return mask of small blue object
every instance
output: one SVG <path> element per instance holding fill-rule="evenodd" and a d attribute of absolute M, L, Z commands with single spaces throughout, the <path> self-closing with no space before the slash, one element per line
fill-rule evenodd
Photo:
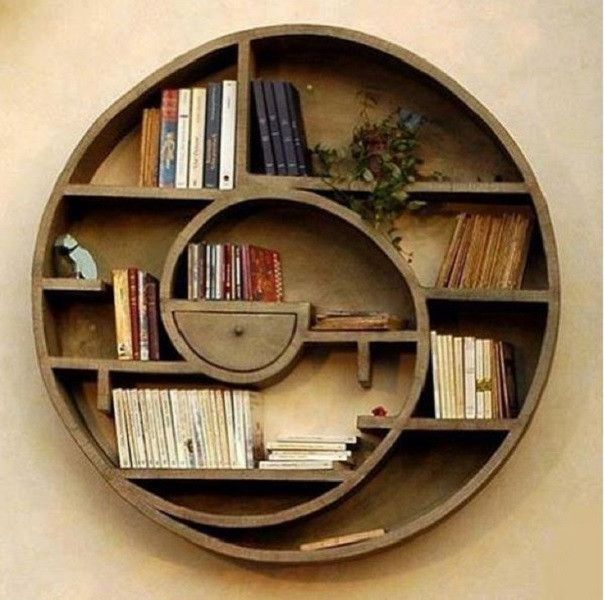
<path fill-rule="evenodd" d="M 413 133 L 417 130 L 424 121 L 425 120 L 424 116 L 404 109 L 400 109 L 399 114 L 399 125 L 403 126 L 408 130 Z"/>

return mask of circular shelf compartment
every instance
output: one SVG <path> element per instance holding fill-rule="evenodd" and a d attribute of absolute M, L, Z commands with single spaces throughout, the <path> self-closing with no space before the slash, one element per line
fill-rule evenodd
<path fill-rule="evenodd" d="M 435 68 L 409 52 L 363 34 L 329 27 L 283 26 L 237 33 L 193 50 L 146 79 L 99 118 L 74 151 L 56 185 L 42 219 L 33 264 L 33 321 L 40 367 L 52 401 L 75 441 L 118 493 L 158 523 L 201 546 L 226 555 L 254 561 L 294 563 L 337 560 L 385 548 L 430 527 L 457 509 L 481 488 L 503 464 L 528 426 L 547 376 L 555 344 L 559 305 L 558 269 L 553 234 L 544 199 L 523 155 L 498 122 L 468 93 Z M 357 418 L 361 439 L 353 470 L 283 472 L 230 469 L 186 471 L 118 469 L 110 398 L 112 387 L 181 383 L 203 386 L 209 382 L 260 387 L 288 418 Z M 269 177 L 259 174 L 250 143 L 251 128 L 249 82 L 255 78 L 292 80 L 300 89 L 309 140 L 342 146 L 355 120 L 354 94 L 365 87 L 377 90 L 385 113 L 401 103 L 433 118 L 421 145 L 427 169 L 450 174 L 451 182 L 419 182 L 409 187 L 410 193 L 431 203 L 427 215 L 405 217 L 409 240 L 423 231 L 412 269 L 390 244 L 354 214 L 333 201 L 328 184 L 315 177 Z M 137 123 L 142 108 L 157 102 L 161 88 L 198 85 L 224 78 L 239 80 L 235 191 L 136 188 Z M 522 407 L 518 418 L 489 421 L 436 420 L 430 412 L 429 331 L 435 329 L 507 339 L 517 348 L 516 378 Z M 430 287 L 456 211 L 510 210 L 530 211 L 536 222 L 524 284 L 521 290 L 450 290 Z M 228 240 L 278 246 L 283 258 L 287 303 L 188 302 L 182 282 L 188 242 Z M 138 265 L 161 278 L 160 307 L 166 335 L 161 362 L 116 361 L 110 269 Z M 310 328 L 312 307 L 384 310 L 404 317 L 406 329 L 388 332 L 319 332 Z M 95 283 L 61 279 L 53 272 L 53 238 L 68 230 L 97 258 L 102 279 Z M 325 368 L 339 389 L 333 406 L 321 405 L 322 397 L 299 402 L 310 373 Z M 348 545 L 312 551 L 299 549 L 304 542 L 379 528 L 385 535 Z M 337 365 L 354 363 L 357 374 L 346 372 L 347 379 L 335 379 L 328 353 L 337 354 Z M 392 417 L 371 417 L 368 409 L 380 399 L 390 404 Z"/>

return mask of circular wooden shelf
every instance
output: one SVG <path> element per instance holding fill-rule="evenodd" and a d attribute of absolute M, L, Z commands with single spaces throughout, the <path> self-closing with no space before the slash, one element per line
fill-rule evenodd
<path fill-rule="evenodd" d="M 40 369 L 53 404 L 78 445 L 116 491 L 150 518 L 198 545 L 223 554 L 252 561 L 295 563 L 340 560 L 390 546 L 433 526 L 469 500 L 496 473 L 526 430 L 545 384 L 555 346 L 559 309 L 559 277 L 553 232 L 544 199 L 528 163 L 504 129 L 478 101 L 440 71 L 409 52 L 370 36 L 337 28 L 301 25 L 270 27 L 227 36 L 187 53 L 149 77 L 106 111 L 88 131 L 69 160 L 52 193 L 40 225 L 32 270 L 33 323 Z M 410 193 L 431 203 L 427 216 L 407 217 L 408 233 L 429 224 L 423 242 L 437 244 L 444 224 L 455 212 L 515 209 L 531 212 L 537 223 L 523 290 L 451 290 L 430 287 L 430 274 L 443 256 L 427 253 L 410 266 L 393 247 L 355 214 L 332 201 L 324 181 L 313 177 L 270 177 L 255 173 L 250 156 L 249 82 L 255 78 L 292 80 L 301 91 L 309 141 L 342 145 L 355 118 L 351 99 L 360 88 L 377 89 L 386 112 L 400 103 L 432 117 L 437 125 L 427 129 L 424 147 L 426 169 L 448 173 L 453 181 L 413 183 Z M 314 351 L 324 362 L 328 352 L 351 348 L 355 351 L 360 394 L 350 398 L 345 410 L 356 411 L 361 438 L 355 469 L 325 472 L 288 472 L 249 470 L 176 471 L 118 468 L 110 398 L 112 386 L 209 381 L 252 386 L 292 395 L 290 380 Z M 238 80 L 238 118 L 236 136 L 236 188 L 233 192 L 135 187 L 137 128 L 142 108 L 156 103 L 161 88 L 198 85 L 225 78 Z M 438 328 L 512 340 L 518 351 L 517 376 L 522 408 L 517 419 L 487 421 L 441 420 L 430 418 L 429 331 Z M 284 255 L 287 303 L 188 302 L 181 286 L 187 243 L 211 239 L 276 244 Z M 161 278 L 160 311 L 168 339 L 160 362 L 116 361 L 110 270 L 136 264 Z M 405 316 L 409 326 L 400 332 L 321 332 L 310 329 L 311 307 L 344 299 L 354 308 L 377 308 Z M 80 282 L 54 276 L 52 250 L 55 236 L 69 230 L 98 260 L 101 280 Z M 302 552 L 301 543 L 376 528 L 387 530 L 383 536 L 346 546 Z M 365 405 L 374 393 L 390 399 L 395 409 L 390 417 L 367 417 Z M 378 390 L 370 389 L 373 354 L 380 365 Z"/>

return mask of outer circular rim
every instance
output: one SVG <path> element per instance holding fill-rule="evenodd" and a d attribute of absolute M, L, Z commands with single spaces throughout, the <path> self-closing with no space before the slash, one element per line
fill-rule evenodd
<path fill-rule="evenodd" d="M 517 145 L 496 118 L 467 91 L 437 68 L 418 56 L 393 44 L 365 34 L 340 28 L 311 25 L 293 25 L 261 28 L 225 36 L 186 53 L 144 80 L 110 107 L 90 128 L 74 151 L 57 181 L 43 214 L 37 238 L 32 269 L 32 313 L 37 356 L 43 378 L 52 402 L 68 430 L 85 454 L 120 495 L 152 519 L 196 544 L 216 552 L 237 558 L 261 562 L 301 563 L 339 560 L 368 553 L 397 543 L 431 527 L 459 508 L 481 489 L 505 462 L 526 430 L 537 405 L 551 366 L 556 341 L 559 318 L 559 272 L 553 230 L 545 200 L 530 166 Z M 388 532 L 382 537 L 352 546 L 306 553 L 296 550 L 264 550 L 234 545 L 200 532 L 150 506 L 139 488 L 115 476 L 115 471 L 100 448 L 82 429 L 78 415 L 66 394 L 59 386 L 49 363 L 44 329 L 42 280 L 44 263 L 55 214 L 71 177 L 90 145 L 103 133 L 110 122 L 142 95 L 161 82 L 167 72 L 174 73 L 203 56 L 230 45 L 278 35 L 315 35 L 343 39 L 381 51 L 424 74 L 447 90 L 483 121 L 507 151 L 518 168 L 530 193 L 544 244 L 549 284 L 548 311 L 539 361 L 518 422 L 498 449 L 470 481 L 438 507 L 402 527 Z M 385 438 L 397 434 L 393 429 Z"/>

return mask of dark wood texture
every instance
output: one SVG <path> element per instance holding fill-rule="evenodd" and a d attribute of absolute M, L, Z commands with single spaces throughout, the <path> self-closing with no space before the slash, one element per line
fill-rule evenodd
<path fill-rule="evenodd" d="M 559 312 L 559 278 L 555 242 L 546 204 L 531 168 L 509 135 L 485 107 L 446 75 L 410 52 L 370 36 L 338 28 L 298 25 L 263 28 L 230 35 L 188 52 L 143 81 L 100 116 L 73 152 L 56 184 L 41 221 L 32 268 L 33 325 L 40 368 L 52 402 L 76 442 L 110 485 L 144 514 L 201 547 L 251 561 L 297 563 L 339 560 L 385 548 L 431 527 L 467 502 L 500 468 L 528 426 L 547 377 L 555 345 Z M 284 390 L 299 413 L 291 427 L 303 425 L 314 405 L 329 415 L 349 401 L 360 436 L 353 468 L 325 471 L 195 470 L 119 470 L 110 395 L 113 387 L 199 387 L 222 382 Z M 424 179 L 435 169 L 448 175 L 449 182 L 419 181 L 408 187 L 412 196 L 428 201 L 427 209 L 402 216 L 403 248 L 414 255 L 410 266 L 389 243 L 355 215 L 331 200 L 329 185 L 319 177 L 269 177 L 252 171 L 249 82 L 254 78 L 284 78 L 298 86 L 310 147 L 319 141 L 337 147 L 346 144 L 359 112 L 357 92 L 367 90 L 378 98 L 377 118 L 400 105 L 431 117 L 420 137 Z M 141 109 L 157 105 L 163 87 L 201 85 L 227 78 L 239 80 L 234 192 L 136 187 Z M 516 420 L 433 420 L 429 329 L 498 337 L 514 343 L 521 412 Z M 452 290 L 433 287 L 458 212 L 499 212 L 529 212 L 536 222 L 521 290 Z M 270 304 L 187 302 L 185 281 L 186 243 L 203 240 L 259 244 L 281 251 L 287 302 Z M 161 279 L 162 361 L 142 362 L 116 360 L 111 269 L 138 266 Z M 405 320 L 404 330 L 383 332 L 324 332 L 310 329 L 313 309 L 382 310 Z M 96 257 L 100 280 L 93 282 L 59 279 L 53 265 L 53 240 L 68 230 Z M 347 351 L 366 400 L 343 398 L 329 384 Z M 302 552 L 299 544 L 383 527 L 385 535 L 346 546 Z M 388 403 L 391 417 L 368 417 L 373 401 Z M 241 340 L 226 339 L 240 318 L 244 333 Z M 367 193 L 367 185 L 354 185 L 354 193 Z M 247 343 L 245 331 L 263 342 Z M 278 401 L 266 408 L 279 411 Z"/>

